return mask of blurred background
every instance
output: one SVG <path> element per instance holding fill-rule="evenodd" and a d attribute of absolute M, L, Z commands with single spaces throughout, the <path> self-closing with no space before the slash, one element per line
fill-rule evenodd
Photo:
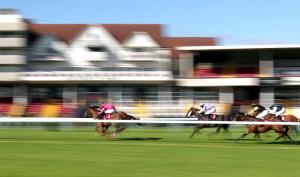
<path fill-rule="evenodd" d="M 201 103 L 211 103 L 216 105 L 218 114 L 227 114 L 233 106 L 239 106 L 240 111 L 247 111 L 250 103 L 255 102 L 268 106 L 274 103 L 282 103 L 294 114 L 298 114 L 300 94 L 300 45 L 296 44 L 236 45 L 226 46 L 220 45 L 220 38 L 195 36 L 196 37 L 170 37 L 165 32 L 165 25 L 159 24 L 47 24 L 35 23 L 24 16 L 16 9 L 0 9 L 0 112 L 2 116 L 30 117 L 34 116 L 43 117 L 81 117 L 87 106 L 108 102 L 115 104 L 117 109 L 142 117 L 183 117 L 190 106 L 197 106 Z"/>

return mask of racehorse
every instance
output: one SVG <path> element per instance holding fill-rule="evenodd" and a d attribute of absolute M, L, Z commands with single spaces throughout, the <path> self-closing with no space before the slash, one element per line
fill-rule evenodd
<path fill-rule="evenodd" d="M 96 131 L 98 134 L 99 135 L 104 136 L 109 135 L 113 137 L 127 128 L 124 124 L 116 123 L 109 123 L 97 122 L 96 125 Z M 111 114 L 111 120 L 139 120 L 139 118 L 137 118 L 124 112 L 120 111 L 121 112 L 116 112 Z M 96 106 L 91 106 L 87 108 L 87 109 L 84 113 L 84 117 L 87 117 L 97 119 L 101 119 L 101 115 L 99 115 L 97 109 L 100 107 Z M 107 132 L 108 128 L 112 125 L 115 127 L 115 131 L 113 132 Z M 138 123 L 137 124 L 137 125 L 142 126 L 144 126 L 144 124 Z"/>
<path fill-rule="evenodd" d="M 198 133 L 200 129 L 205 128 L 217 128 L 216 132 L 214 133 L 219 133 L 222 127 L 227 133 L 229 126 L 228 124 L 197 124 L 194 129 L 194 130 L 190 136 L 191 139 L 196 133 Z M 200 113 L 200 109 L 192 107 L 188 110 L 188 111 L 185 116 L 186 118 L 194 116 L 198 118 L 198 120 L 205 121 L 213 121 L 202 113 Z M 213 120 L 218 121 L 231 121 L 230 117 L 221 115 L 217 115 L 215 119 Z"/>
<path fill-rule="evenodd" d="M 286 122 L 300 122 L 300 119 L 299 119 L 295 116 L 292 114 L 287 114 L 289 115 L 284 115 L 282 116 L 282 120 Z M 293 130 L 297 135 L 300 135 L 300 133 L 297 126 L 295 125 L 291 126 L 290 124 L 289 126 L 289 130 Z M 264 119 L 265 120 L 272 121 L 275 117 L 275 115 L 273 114 L 269 114 L 265 116 Z M 254 117 L 260 113 L 261 112 L 257 112 L 253 115 Z"/>
<path fill-rule="evenodd" d="M 260 134 L 258 133 L 263 133 L 273 130 L 280 135 L 280 136 L 275 139 L 275 141 L 281 138 L 285 138 L 286 137 L 291 141 L 293 141 L 288 134 L 289 127 L 284 125 L 255 125 L 251 124 L 253 125 L 246 125 L 246 132 L 237 139 L 239 139 L 243 138 L 249 134 L 253 133 L 257 135 L 256 136 Z M 238 113 L 235 118 L 236 121 L 256 121 L 258 120 L 254 117 L 243 113 Z M 278 118 L 273 118 L 272 121 L 276 122 L 280 122 L 282 121 Z"/>

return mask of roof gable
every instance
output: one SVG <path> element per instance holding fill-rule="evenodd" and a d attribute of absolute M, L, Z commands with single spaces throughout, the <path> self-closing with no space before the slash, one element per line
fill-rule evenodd
<path fill-rule="evenodd" d="M 29 26 L 29 30 L 30 32 L 36 34 L 34 35 L 39 35 L 50 34 L 63 41 L 67 43 L 71 43 L 73 39 L 74 39 L 89 25 L 83 24 L 30 24 Z"/>
<path fill-rule="evenodd" d="M 144 32 L 135 32 L 124 42 L 124 46 L 129 47 L 144 47 L 155 48 L 159 47 L 159 43 L 158 45 L 151 37 L 148 33 Z"/>
<path fill-rule="evenodd" d="M 113 35 L 115 39 L 117 39 L 120 43 L 124 43 L 132 34 L 134 32 L 145 32 L 149 35 L 150 35 L 152 39 L 153 39 L 159 44 L 161 44 L 163 42 L 162 35 L 163 37 L 162 30 L 162 25 L 158 24 L 103 24 L 102 26 Z"/>

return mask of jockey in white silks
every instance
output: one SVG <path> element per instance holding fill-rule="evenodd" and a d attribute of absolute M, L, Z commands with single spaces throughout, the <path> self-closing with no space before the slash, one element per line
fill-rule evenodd
<path fill-rule="evenodd" d="M 206 103 L 202 103 L 204 104 L 200 104 L 200 109 L 201 107 L 200 113 L 203 113 L 211 119 L 215 119 L 216 115 L 216 109 L 214 105 Z"/>
<path fill-rule="evenodd" d="M 278 104 L 274 104 L 270 106 L 268 111 L 269 111 L 270 114 L 274 114 L 276 118 L 277 117 L 280 116 L 282 119 L 284 112 L 285 114 L 286 110 L 284 106 Z"/>

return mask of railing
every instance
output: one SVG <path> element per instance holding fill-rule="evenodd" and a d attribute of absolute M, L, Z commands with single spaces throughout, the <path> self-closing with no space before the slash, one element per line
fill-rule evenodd
<path fill-rule="evenodd" d="M 193 77 L 198 78 L 223 78 L 221 77 L 228 78 L 232 77 L 235 78 L 244 78 L 259 77 L 259 73 L 253 70 L 256 68 L 249 67 L 241 67 L 237 68 L 233 68 L 235 69 L 231 72 L 224 72 L 221 70 L 225 68 L 221 68 L 211 69 L 213 68 L 205 69 L 194 69 L 192 75 Z"/>
<path fill-rule="evenodd" d="M 300 77 L 300 67 L 274 67 L 274 72 L 276 76 L 278 76 L 285 77 L 283 76 L 292 77 Z"/>
<path fill-rule="evenodd" d="M 101 120 L 89 118 L 82 118 L 84 119 L 76 118 L 18 118 L 2 117 L 4 118 L 0 118 L 0 122 L 31 122 L 40 123 L 38 122 L 47 123 L 59 123 L 64 122 L 85 123 L 91 123 L 102 122 L 123 123 L 137 123 L 164 124 L 218 124 L 239 125 L 289 125 L 300 125 L 300 122 L 269 122 L 239 121 L 209 121 L 189 120 L 190 119 L 184 120 L 157 120 L 153 119 L 135 120 Z"/>
<path fill-rule="evenodd" d="M 96 71 L 102 71 L 117 72 L 136 71 L 136 72 L 145 71 L 165 71 L 155 67 L 104 67 L 100 68 L 94 67 L 32 67 L 32 66 L 28 68 L 28 72 L 40 72 L 63 71 L 79 71 L 77 72 L 83 71 L 87 71 L 91 72 Z"/>

